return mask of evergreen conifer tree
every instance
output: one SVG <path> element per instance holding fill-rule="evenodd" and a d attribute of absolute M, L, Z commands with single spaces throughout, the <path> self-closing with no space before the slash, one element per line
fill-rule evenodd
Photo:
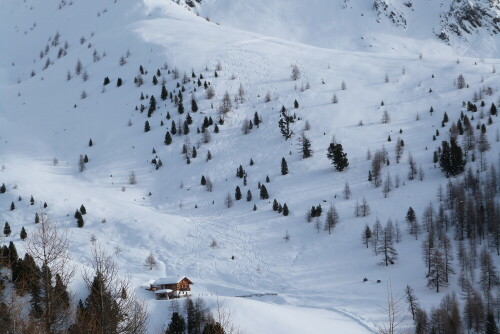
<path fill-rule="evenodd" d="M 260 190 L 260 199 L 268 199 L 269 197 L 269 195 L 266 187 L 264 186 L 266 185 L 261 185 Z"/>
<path fill-rule="evenodd" d="M 24 227 L 22 227 L 22 229 L 20 233 L 20 236 L 21 240 L 25 240 L 27 237 L 27 233 Z"/>
<path fill-rule="evenodd" d="M 248 190 L 247 193 L 246 198 L 247 202 L 253 201 L 252 200 L 252 194 L 250 190 Z"/>
<path fill-rule="evenodd" d="M 172 138 L 169 131 L 167 131 L 165 137 L 164 143 L 167 145 L 170 145 L 172 142 Z"/>
<path fill-rule="evenodd" d="M 148 121 L 145 121 L 144 130 L 144 132 L 149 132 L 150 130 L 150 125 Z"/>
<path fill-rule="evenodd" d="M 168 97 L 168 91 L 167 91 L 165 86 L 163 83 L 161 91 L 161 95 L 160 96 L 163 101 L 165 101 Z"/>
<path fill-rule="evenodd" d="M 288 174 L 288 168 L 287 163 L 284 157 L 283 156 L 281 163 L 281 174 L 284 175 Z"/>
<path fill-rule="evenodd" d="M 235 190 L 235 199 L 237 200 L 241 200 L 242 196 L 241 190 L 239 186 L 237 186 Z"/>
<path fill-rule="evenodd" d="M 496 115 L 497 113 L 497 108 L 493 102 L 490 108 L 490 115 Z"/>
<path fill-rule="evenodd" d="M 192 112 L 197 112 L 198 110 L 198 106 L 196 100 L 193 98 L 191 102 L 191 108 Z"/>
<path fill-rule="evenodd" d="M 184 107 L 182 102 L 181 101 L 178 105 L 178 110 L 177 110 L 179 114 L 183 114 L 184 112 Z"/>
<path fill-rule="evenodd" d="M 152 95 L 151 94 L 150 101 L 148 112 L 148 117 L 152 117 L 151 116 L 156 109 L 157 108 L 156 104 L 156 100 L 154 96 Z"/>
<path fill-rule="evenodd" d="M 288 207 L 286 203 L 284 203 L 283 206 L 282 210 L 283 216 L 287 216 L 289 215 L 289 211 Z"/>
<path fill-rule="evenodd" d="M 8 222 L 5 222 L 5 223 L 4 227 L 3 232 L 6 237 L 10 236 L 11 232 L 11 228 Z"/>
<path fill-rule="evenodd" d="M 2 183 L 2 185 L 0 187 L 0 193 L 2 193 L 2 194 L 6 192 L 6 187 L 4 183 Z"/>
<path fill-rule="evenodd" d="M 10 206 L 10 210 L 13 211 L 14 211 L 16 207 L 15 206 L 14 202 L 12 201 Z"/>
<path fill-rule="evenodd" d="M 336 170 L 341 172 L 346 168 L 348 167 L 349 163 L 347 158 L 347 154 L 343 152 L 343 148 L 341 144 L 330 143 L 330 145 L 327 151 L 327 157 L 331 160 L 333 165 L 335 166 Z"/>

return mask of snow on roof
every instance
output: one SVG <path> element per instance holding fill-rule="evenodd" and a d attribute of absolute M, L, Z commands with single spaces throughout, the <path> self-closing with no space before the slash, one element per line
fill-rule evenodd
<path fill-rule="evenodd" d="M 171 277 L 166 277 L 157 279 L 153 284 L 154 285 L 175 284 L 178 283 L 185 278 L 187 279 L 191 282 L 186 276 L 169 276 Z"/>
<path fill-rule="evenodd" d="M 155 294 L 170 293 L 174 290 L 168 289 L 163 289 L 155 291 Z"/>

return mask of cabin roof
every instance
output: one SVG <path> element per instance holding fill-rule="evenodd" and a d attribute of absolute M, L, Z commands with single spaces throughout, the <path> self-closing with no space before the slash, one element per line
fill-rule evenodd
<path fill-rule="evenodd" d="M 177 284 L 184 279 L 186 279 L 187 280 L 189 284 L 193 284 L 191 280 L 185 276 L 169 276 L 171 277 L 166 277 L 157 279 L 153 284 L 154 285 Z"/>

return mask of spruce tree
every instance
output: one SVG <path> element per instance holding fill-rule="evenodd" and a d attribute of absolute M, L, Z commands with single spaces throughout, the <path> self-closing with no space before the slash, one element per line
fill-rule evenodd
<path fill-rule="evenodd" d="M 493 314 L 492 311 L 488 311 L 487 314 L 486 318 L 485 331 L 484 333 L 487 334 L 499 334 L 500 332 L 497 325 Z"/>
<path fill-rule="evenodd" d="M 282 212 L 283 216 L 287 216 L 289 215 L 289 211 L 288 207 L 286 203 L 284 203 L 283 206 Z"/>
<path fill-rule="evenodd" d="M 27 237 L 27 233 L 24 227 L 22 227 L 22 229 L 20 233 L 20 236 L 21 240 L 25 240 Z"/>
<path fill-rule="evenodd" d="M 183 114 L 184 112 L 184 107 L 182 102 L 180 102 L 178 106 L 178 110 L 177 110 L 179 114 Z"/>
<path fill-rule="evenodd" d="M 288 174 L 288 168 L 287 163 L 284 157 L 283 156 L 281 163 L 281 174 L 284 175 Z"/>
<path fill-rule="evenodd" d="M 32 205 L 34 205 L 35 202 L 33 197 L 31 194 L 30 203 Z"/>
<path fill-rule="evenodd" d="M 12 211 L 14 211 L 16 207 L 15 206 L 14 202 L 11 202 L 10 209 Z"/>
<path fill-rule="evenodd" d="M 172 135 L 176 135 L 177 133 L 177 128 L 175 122 L 176 121 L 172 121 L 171 126 L 171 130 L 170 130 L 172 134 Z"/>
<path fill-rule="evenodd" d="M 89 141 L 88 146 L 91 147 L 93 146 L 93 142 L 92 139 L 89 139 Z"/>
<path fill-rule="evenodd" d="M 84 221 L 82 215 L 80 214 L 77 218 L 77 227 L 82 228 L 84 225 Z"/>
<path fill-rule="evenodd" d="M 5 222 L 5 223 L 4 227 L 3 232 L 6 237 L 10 236 L 11 232 L 11 228 L 8 222 Z"/>
<path fill-rule="evenodd" d="M 157 85 L 158 84 L 158 80 L 156 76 L 157 75 L 153 75 L 153 77 L 152 81 L 153 85 Z"/>
<path fill-rule="evenodd" d="M 235 190 L 235 198 L 237 201 L 241 200 L 242 196 L 241 190 L 239 186 L 237 186 Z"/>
<path fill-rule="evenodd" d="M 4 183 L 2 183 L 2 185 L 0 187 L 0 193 L 2 193 L 2 194 L 6 192 L 6 187 Z"/>
<path fill-rule="evenodd" d="M 160 96 L 163 101 L 165 101 L 168 97 L 168 91 L 167 91 L 165 86 L 163 83 L 161 91 L 161 95 Z"/>
<path fill-rule="evenodd" d="M 156 104 L 156 100 L 154 96 L 152 95 L 151 94 L 150 101 L 148 112 L 148 117 L 152 117 L 151 116 L 156 109 L 157 108 Z"/>
<path fill-rule="evenodd" d="M 297 109 L 299 108 L 299 104 L 297 100 L 295 98 L 294 103 L 294 108 Z"/>
<path fill-rule="evenodd" d="M 192 112 L 197 112 L 198 110 L 198 108 L 196 100 L 193 98 L 191 102 L 191 108 Z"/>
<path fill-rule="evenodd" d="M 257 126 L 258 129 L 260 123 L 262 122 L 257 112 L 255 112 L 254 115 L 253 122 L 255 126 Z"/>
<path fill-rule="evenodd" d="M 279 204 L 278 203 L 276 199 L 275 200 L 274 198 L 272 207 L 273 211 L 278 211 Z"/>
<path fill-rule="evenodd" d="M 490 115 L 496 115 L 497 113 L 497 108 L 493 102 L 490 108 Z"/>
<path fill-rule="evenodd" d="M 250 190 L 248 190 L 247 193 L 246 198 L 247 202 L 253 201 L 252 200 L 252 194 Z"/>
<path fill-rule="evenodd" d="M 150 130 L 150 125 L 148 121 L 145 121 L 144 130 L 144 132 L 149 132 Z"/>
<path fill-rule="evenodd" d="M 269 195 L 266 187 L 264 186 L 266 185 L 261 185 L 260 190 L 260 199 L 269 199 Z"/>
<path fill-rule="evenodd" d="M 167 131 L 165 137 L 164 143 L 167 145 L 170 145 L 172 142 L 172 138 L 169 131 Z"/>
<path fill-rule="evenodd" d="M 87 214 L 86 213 L 86 209 L 84 205 L 82 204 L 80 208 L 80 213 L 83 215 Z"/>
<path fill-rule="evenodd" d="M 41 221 L 40 220 L 38 213 L 35 213 L 34 223 L 37 224 Z"/>

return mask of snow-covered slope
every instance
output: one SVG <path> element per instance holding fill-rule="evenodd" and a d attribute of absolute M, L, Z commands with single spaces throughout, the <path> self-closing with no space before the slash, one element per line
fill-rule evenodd
<path fill-rule="evenodd" d="M 164 275 L 186 275 L 194 281 L 194 295 L 223 296 L 247 333 L 288 333 L 331 332 L 329 328 L 341 328 L 343 333 L 372 333 L 384 316 L 378 308 L 385 302 L 387 281 L 397 293 L 410 283 L 427 309 L 442 297 L 426 287 L 425 266 L 420 256 L 420 243 L 407 234 L 403 218 L 411 205 L 419 216 L 434 197 L 438 185 L 447 182 L 432 160 L 432 153 L 448 135 L 440 125 L 445 111 L 454 122 L 463 110 L 462 101 L 472 100 L 474 93 L 491 86 L 494 95 L 482 94 L 487 107 L 498 100 L 499 79 L 492 69 L 500 66 L 498 58 L 457 58 L 456 52 L 416 25 L 429 23 L 417 1 L 405 15 L 413 15 L 406 28 L 409 35 L 390 33 L 402 28 L 383 18 L 375 20 L 372 5 L 361 1 L 344 1 L 344 7 L 324 6 L 328 1 L 291 1 L 284 8 L 279 1 L 254 2 L 250 9 L 243 1 L 203 1 L 199 10 L 219 26 L 168 0 L 43 1 L 0 1 L 0 37 L 9 47 L 0 53 L 0 166 L 0 183 L 5 182 L 9 191 L 0 196 L 0 212 L 13 228 L 11 239 L 22 249 L 18 235 L 22 225 L 30 232 L 34 215 L 46 201 L 51 219 L 70 230 L 73 259 L 84 266 L 90 255 L 92 233 L 115 257 L 121 271 L 131 276 L 139 294 L 151 304 L 151 334 L 168 321 L 168 302 L 157 302 L 141 286 Z M 403 236 L 396 265 L 388 267 L 378 265 L 380 260 L 361 244 L 360 235 L 365 225 L 376 221 L 399 220 Z M 384 148 L 389 152 L 391 166 L 384 167 L 384 175 L 399 176 L 405 183 L 384 198 L 380 188 L 374 188 L 366 180 L 371 161 L 366 160 L 366 151 Z M 225 91 L 234 96 L 241 84 L 246 89 L 245 102 L 235 105 L 217 134 L 210 126 L 211 143 L 203 143 L 199 133 L 204 117 L 219 118 L 217 109 Z M 306 213 L 317 204 L 336 206 L 341 220 L 331 235 L 306 222 Z M 325 154 L 333 136 L 342 144 L 351 164 L 345 172 L 335 172 Z M 191 105 L 191 94 L 198 101 L 199 111 L 191 114 L 193 121 L 188 135 L 174 135 L 172 145 L 163 144 L 172 122 L 182 124 Z M 165 78 L 167 91 L 178 93 L 184 71 L 189 76 L 183 95 L 186 112 L 180 116 L 173 102 L 160 100 L 161 82 Z M 285 141 L 278 128 L 279 111 L 283 105 L 297 115 L 292 140 Z M 311 128 L 305 132 L 312 142 L 313 157 L 302 160 L 297 139 L 307 120 Z M 424 181 L 406 181 L 409 152 L 425 173 Z M 487 157 L 492 163 L 498 158 L 497 119 L 487 130 L 492 147 Z M 258 112 L 264 122 L 245 136 L 241 131 L 242 123 Z M 354 217 L 354 205 L 366 197 L 373 211 L 367 218 Z M 84 229 L 77 228 L 72 213 L 83 203 L 87 209 Z M 216 91 L 211 101 L 196 81 L 201 73 Z M 244 198 L 227 209 L 223 200 L 239 186 Z M 395 164 L 394 147 L 398 137 L 405 140 L 405 152 L 400 164 Z M 272 210 L 272 199 L 288 205 L 292 214 L 285 217 Z M 147 270 L 142 263 L 151 250 L 161 264 L 154 270 Z M 140 100 L 140 95 L 157 97 L 158 109 L 147 118 L 148 99 Z M 198 151 L 188 165 L 182 152 L 183 144 Z M 259 200 L 258 182 L 266 185 L 271 199 Z M 453 84 L 460 73 L 470 87 L 459 91 Z M 202 175 L 213 180 L 213 191 L 208 193 L 200 183 Z M 145 70 L 143 87 L 133 85 L 141 64 Z M 257 300 L 233 297 L 261 293 L 278 294 Z M 296 82 L 290 80 L 291 65 L 298 65 L 302 75 Z M 84 173 L 77 170 L 80 153 L 89 157 Z M 247 173 L 247 185 L 234 174 L 240 164 Z M 340 34 L 347 27 L 356 31 L 363 25 L 358 41 L 350 34 Z M 285 156 L 290 174 L 280 175 L 280 161 Z M 372 45 L 378 53 L 346 51 Z M 341 194 L 347 181 L 353 196 L 346 201 Z M 381 125 L 381 117 L 387 109 L 392 122 Z M 492 37 L 491 55 L 497 53 L 498 38 Z M 138 176 L 136 185 L 127 184 L 132 170 Z M 489 37 L 477 37 L 479 53 Z M 157 170 L 150 162 L 160 157 L 164 165 Z M 82 64 L 82 75 L 74 74 L 78 59 Z M 177 80 L 169 72 L 175 68 L 181 73 Z M 249 203 L 244 199 L 249 189 L 254 197 Z M 158 70 L 159 85 L 151 83 Z M 12 200 L 17 204 L 14 212 L 8 209 Z M 37 200 L 34 206 L 29 205 L 30 194 Z M 77 297 L 85 294 L 74 284 Z M 104 78 L 109 77 L 112 83 L 103 87 Z M 205 158 L 209 150 L 214 158 L 208 162 Z M 124 80 L 121 88 L 116 86 L 117 78 Z M 487 122 L 477 116 L 473 124 Z M 431 140 L 438 128 L 442 136 Z M 145 120 L 152 130 L 144 133 Z M 340 103 L 330 103 L 335 93 Z M 263 101 L 269 91 L 272 101 Z M 214 75 L 218 62 L 223 68 Z M 455 276 L 449 291 L 457 285 Z M 59 43 L 52 43 L 59 32 Z M 144 104 L 146 111 L 135 110 Z M 301 319 L 290 324 L 289 318 Z"/>
<path fill-rule="evenodd" d="M 468 1 L 454 0 L 425 0 L 421 1 L 363 0 L 279 0 L 273 1 L 217 0 L 183 1 L 191 10 L 218 23 L 264 34 L 323 47 L 348 50 L 405 54 L 422 52 L 429 54 L 455 53 L 472 56 L 491 56 L 498 55 L 499 47 L 497 35 L 500 31 L 499 22 L 500 5 L 497 1 L 481 0 Z"/>

